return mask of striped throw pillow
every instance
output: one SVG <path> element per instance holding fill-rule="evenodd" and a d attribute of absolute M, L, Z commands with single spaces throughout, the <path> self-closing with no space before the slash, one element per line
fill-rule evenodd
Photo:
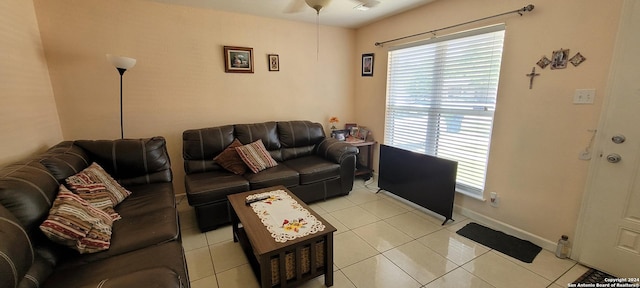
<path fill-rule="evenodd" d="M 96 207 L 105 211 L 112 215 L 114 220 L 120 219 L 120 216 L 112 209 L 132 193 L 123 187 L 104 170 L 101 166 L 94 162 L 90 166 L 78 173 L 65 179 L 68 186 L 72 191 Z"/>
<path fill-rule="evenodd" d="M 110 215 L 104 211 L 93 206 L 88 202 L 61 185 L 57 196 L 53 203 L 52 207 L 47 218 L 40 226 L 40 230 L 51 240 L 76 250 L 82 254 L 98 252 L 109 248 L 112 231 L 112 219 Z"/>
<path fill-rule="evenodd" d="M 261 139 L 246 145 L 235 148 L 241 158 L 253 173 L 257 173 L 268 168 L 277 166 L 278 164 L 270 155 L 266 149 Z"/>

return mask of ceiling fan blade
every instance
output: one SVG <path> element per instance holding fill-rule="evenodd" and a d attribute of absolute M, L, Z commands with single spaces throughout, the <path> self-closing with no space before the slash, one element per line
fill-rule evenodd
<path fill-rule="evenodd" d="M 298 13 L 303 11 L 306 7 L 307 6 L 304 0 L 290 0 L 290 2 L 286 9 L 283 11 L 286 13 Z"/>
<path fill-rule="evenodd" d="M 380 1 L 376 0 L 354 0 L 354 1 L 359 3 L 359 7 L 360 5 L 367 8 L 372 8 L 376 6 L 381 3 Z"/>
<path fill-rule="evenodd" d="M 376 6 L 382 2 L 375 0 L 368 0 L 370 1 L 365 1 L 369 3 L 365 4 L 367 7 L 372 8 Z"/>

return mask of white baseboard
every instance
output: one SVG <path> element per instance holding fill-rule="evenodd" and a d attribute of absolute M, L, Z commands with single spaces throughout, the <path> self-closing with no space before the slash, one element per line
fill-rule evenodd
<path fill-rule="evenodd" d="M 508 234 L 531 242 L 539 246 L 544 249 L 555 253 L 557 243 L 526 231 L 495 219 L 457 205 L 454 205 L 454 211 L 472 220 L 476 221 L 493 229 L 501 231 Z M 407 200 L 395 195 L 391 193 L 388 193 L 389 196 L 425 212 L 429 214 L 432 214 L 437 217 L 442 217 L 435 213 Z M 378 174 L 374 171 L 373 176 L 374 182 L 371 183 L 377 186 L 377 180 Z"/>
<path fill-rule="evenodd" d="M 454 211 L 472 220 L 474 220 L 495 230 L 498 230 L 510 235 L 529 241 L 548 251 L 555 252 L 557 243 L 510 225 L 495 219 L 465 208 L 458 205 L 454 205 Z"/>

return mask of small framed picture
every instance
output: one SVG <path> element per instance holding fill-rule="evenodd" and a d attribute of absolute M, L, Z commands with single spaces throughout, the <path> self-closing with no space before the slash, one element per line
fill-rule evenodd
<path fill-rule="evenodd" d="M 554 69 L 563 69 L 567 67 L 567 63 L 569 56 L 569 49 L 561 49 L 559 50 L 553 51 L 550 68 L 553 70 Z"/>
<path fill-rule="evenodd" d="M 571 63 L 576 67 L 586 60 L 586 59 L 582 54 L 578 52 L 577 54 L 572 57 L 569 61 Z"/>
<path fill-rule="evenodd" d="M 349 133 L 349 131 L 347 130 L 333 130 L 331 134 L 332 138 L 334 138 L 340 141 L 345 141 Z"/>
<path fill-rule="evenodd" d="M 367 129 L 363 127 L 360 127 L 359 132 L 357 138 L 362 140 L 366 141 L 370 134 L 370 131 Z"/>
<path fill-rule="evenodd" d="M 362 54 L 362 76 L 373 76 L 374 66 L 374 53 L 370 53 L 366 54 Z"/>
<path fill-rule="evenodd" d="M 537 63 L 538 66 L 543 69 L 547 67 L 551 62 L 546 56 L 542 56 L 540 60 Z"/>
<path fill-rule="evenodd" d="M 353 128 L 351 127 L 355 127 L 359 126 L 355 123 L 346 123 L 345 125 L 345 129 L 347 130 L 351 130 Z"/>
<path fill-rule="evenodd" d="M 269 71 L 279 71 L 279 55 L 275 54 L 268 54 L 268 63 Z"/>
<path fill-rule="evenodd" d="M 353 126 L 355 127 L 351 127 L 349 131 L 349 136 L 354 137 L 354 138 L 358 136 L 359 134 L 359 127 L 357 126 Z"/>
<path fill-rule="evenodd" d="M 225 72 L 230 73 L 254 73 L 253 56 L 253 48 L 242 47 L 224 46 L 225 68 Z"/>

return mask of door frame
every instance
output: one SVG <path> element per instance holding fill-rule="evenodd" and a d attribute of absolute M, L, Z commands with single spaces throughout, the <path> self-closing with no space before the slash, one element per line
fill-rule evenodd
<path fill-rule="evenodd" d="M 619 42 L 622 36 L 623 29 L 630 29 L 624 26 L 631 17 L 633 12 L 631 8 L 634 0 L 624 0 L 623 3 L 617 30 L 616 35 L 613 54 L 606 86 L 599 120 L 592 154 L 592 160 L 596 157 L 603 158 L 603 145 L 608 141 L 607 134 L 604 130 L 606 126 L 608 117 L 613 116 L 612 105 L 616 100 L 617 95 L 613 95 L 613 84 L 617 72 L 616 68 L 621 60 L 619 56 L 621 53 L 622 46 Z M 580 262 L 583 245 L 585 237 L 586 215 L 590 206 L 590 201 L 594 194 L 599 192 L 595 187 L 594 183 L 596 179 L 597 172 L 607 163 L 598 159 L 598 161 L 591 161 L 588 171 L 586 184 L 577 223 L 573 246 L 571 253 L 571 258 Z"/>

